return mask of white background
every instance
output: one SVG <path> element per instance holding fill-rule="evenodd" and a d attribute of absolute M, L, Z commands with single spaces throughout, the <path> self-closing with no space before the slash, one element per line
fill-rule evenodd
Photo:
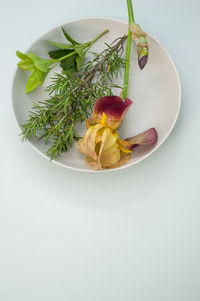
<path fill-rule="evenodd" d="M 55 165 L 41 157 L 27 144 L 21 144 L 19 133 L 12 110 L 11 91 L 13 75 L 18 61 L 15 55 L 17 49 L 24 51 L 40 36 L 52 28 L 77 18 L 93 16 L 111 17 L 127 21 L 126 0 L 87 0 L 25 1 L 1 0 L 0 18 L 1 46 L 1 125 L 0 130 L 1 140 L 0 150 L 1 154 L 0 249 L 0 301 L 124 301 L 200 301 L 200 244 L 199 240 L 200 220 L 199 154 L 200 104 L 200 60 L 199 56 L 200 42 L 200 0 L 133 0 L 136 21 L 166 48 L 176 64 L 182 84 L 182 103 L 179 118 L 173 132 L 164 144 L 151 156 L 137 165 L 115 173 L 87 174 L 75 172 Z"/>

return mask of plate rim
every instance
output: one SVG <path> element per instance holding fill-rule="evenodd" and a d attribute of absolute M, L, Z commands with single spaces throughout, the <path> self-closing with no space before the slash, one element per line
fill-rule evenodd
<path fill-rule="evenodd" d="M 142 157 L 135 162 L 129 163 L 129 162 L 119 167 L 115 168 L 98 170 L 88 169 L 82 169 L 77 167 L 73 167 L 56 161 L 54 159 L 52 160 L 45 154 L 41 152 L 36 146 L 34 146 L 32 142 L 27 140 L 26 142 L 41 156 L 53 163 L 59 166 L 72 170 L 81 172 L 92 173 L 112 172 L 121 170 L 127 168 L 131 167 L 139 163 L 148 157 L 153 153 L 164 143 L 171 133 L 174 128 L 178 118 L 180 111 L 182 92 L 180 78 L 175 64 L 168 52 L 156 38 L 152 37 L 152 35 L 146 32 L 148 36 L 156 42 L 163 51 L 170 61 L 174 70 L 177 79 L 178 89 L 178 108 L 175 116 L 171 126 L 169 130 L 164 138 L 160 144 L 156 144 L 154 148 L 147 154 Z M 99 20 L 116 21 L 128 27 L 128 23 L 119 19 L 104 17 L 88 17 L 84 18 L 73 19 L 66 23 L 61 24 L 52 28 L 37 38 L 28 48 L 26 52 L 39 40 L 45 35 L 49 33 L 54 30 L 58 29 L 62 26 L 69 24 L 74 23 L 85 20 Z M 18 122 L 14 107 L 14 103 L 13 90 L 15 77 L 17 72 L 18 68 L 16 67 L 13 77 L 11 86 L 12 86 L 11 92 L 12 102 L 12 109 L 15 119 L 17 126 L 22 130 Z"/>

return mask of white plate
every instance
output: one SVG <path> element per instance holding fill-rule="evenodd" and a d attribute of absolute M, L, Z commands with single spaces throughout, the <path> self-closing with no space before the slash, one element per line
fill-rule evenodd
<path fill-rule="evenodd" d="M 158 141 L 156 145 L 152 146 L 143 146 L 136 147 L 132 154 L 131 160 L 125 165 L 115 169 L 110 169 L 105 171 L 113 171 L 131 166 L 141 161 L 155 151 L 166 139 L 174 126 L 178 116 L 181 99 L 181 91 L 179 78 L 176 69 L 172 60 L 165 50 L 155 39 L 149 35 L 147 36 L 150 50 L 149 60 L 147 66 L 141 71 L 137 64 L 137 57 L 135 47 L 132 49 L 128 97 L 132 99 L 133 103 L 126 115 L 124 122 L 120 125 L 119 133 L 121 139 L 133 136 L 154 126 L 158 133 Z M 117 20 L 102 18 L 89 18 L 87 19 L 77 20 L 63 25 L 69 34 L 77 40 L 82 42 L 90 40 L 105 29 L 109 29 L 110 32 L 93 45 L 92 51 L 99 51 L 104 48 L 104 42 L 111 43 L 114 39 L 127 33 L 127 23 Z M 28 111 L 31 109 L 32 101 L 41 100 L 45 98 L 44 87 L 50 83 L 48 77 L 43 87 L 38 88 L 34 91 L 26 95 L 25 90 L 28 74 L 18 68 L 14 77 L 13 86 L 13 106 L 18 125 L 23 124 L 28 117 Z M 52 161 L 59 165 L 76 170 L 90 172 L 95 172 L 89 167 L 85 161 L 85 156 L 80 153 L 75 142 L 74 147 Z M 51 48 L 45 41 L 46 39 L 59 42 L 66 41 L 63 37 L 59 26 L 44 35 L 35 42 L 27 51 L 31 51 L 42 57 L 47 58 L 47 52 Z M 50 146 L 45 144 L 39 140 L 34 138 L 29 142 L 40 154 L 49 160 L 45 153 Z M 85 128 L 83 124 L 80 132 L 81 136 L 85 131 Z"/>

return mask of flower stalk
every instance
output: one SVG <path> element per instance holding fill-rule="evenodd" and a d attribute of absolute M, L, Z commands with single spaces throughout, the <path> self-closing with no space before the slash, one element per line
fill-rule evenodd
<path fill-rule="evenodd" d="M 130 57 L 131 47 L 132 37 L 131 26 L 134 22 L 134 17 L 133 13 L 132 2 L 131 0 L 127 0 L 128 12 L 129 19 L 128 34 L 126 50 L 126 61 L 125 66 L 124 83 L 123 92 L 123 96 L 122 98 L 124 102 L 126 98 L 128 90 L 129 74 Z"/>
<path fill-rule="evenodd" d="M 130 160 L 132 150 L 138 145 L 143 145 L 154 144 L 157 142 L 158 136 L 154 127 L 133 137 L 122 140 L 119 137 L 117 130 L 127 111 L 133 102 L 127 98 L 128 87 L 131 46 L 132 38 L 137 45 L 138 62 L 140 69 L 143 69 L 146 64 L 148 55 L 148 46 L 145 39 L 146 35 L 141 29 L 139 25 L 135 24 L 132 5 L 132 0 L 127 0 L 129 21 L 127 42 L 126 49 L 125 72 L 124 75 L 124 84 L 120 96 L 111 95 L 105 96 L 97 100 L 95 104 L 93 114 L 86 122 L 87 131 L 83 138 L 78 141 L 79 150 L 86 155 L 86 161 L 93 169 L 98 170 L 109 168 L 115 168 L 123 165 Z M 106 70 L 109 72 L 110 68 Z"/>
<path fill-rule="evenodd" d="M 128 34 L 126 52 L 126 59 L 125 70 L 124 79 L 123 98 L 122 96 L 123 102 L 127 96 L 128 87 L 129 75 L 130 56 L 131 46 L 131 40 L 133 39 L 136 44 L 137 50 L 138 60 L 138 64 L 141 70 L 142 69 L 143 69 L 147 63 L 149 50 L 148 48 L 148 44 L 146 38 L 146 34 L 141 28 L 138 24 L 135 23 L 133 11 L 132 2 L 131 0 L 127 0 L 128 13 L 129 19 Z"/>

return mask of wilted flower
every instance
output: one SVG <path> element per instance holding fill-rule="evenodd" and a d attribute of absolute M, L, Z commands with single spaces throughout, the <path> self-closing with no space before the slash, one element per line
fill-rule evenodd
<path fill-rule="evenodd" d="M 151 129 L 134 137 L 123 140 L 120 139 L 116 130 L 119 126 L 132 102 L 131 100 L 127 98 L 123 101 L 119 96 L 107 96 L 99 99 L 96 103 L 94 109 L 93 116 L 86 121 L 87 131 L 83 138 L 78 142 L 79 150 L 87 156 L 86 160 L 94 169 L 113 168 L 123 165 L 130 159 L 132 150 L 136 145 L 153 144 L 157 142 L 157 133 L 155 129 Z"/>

